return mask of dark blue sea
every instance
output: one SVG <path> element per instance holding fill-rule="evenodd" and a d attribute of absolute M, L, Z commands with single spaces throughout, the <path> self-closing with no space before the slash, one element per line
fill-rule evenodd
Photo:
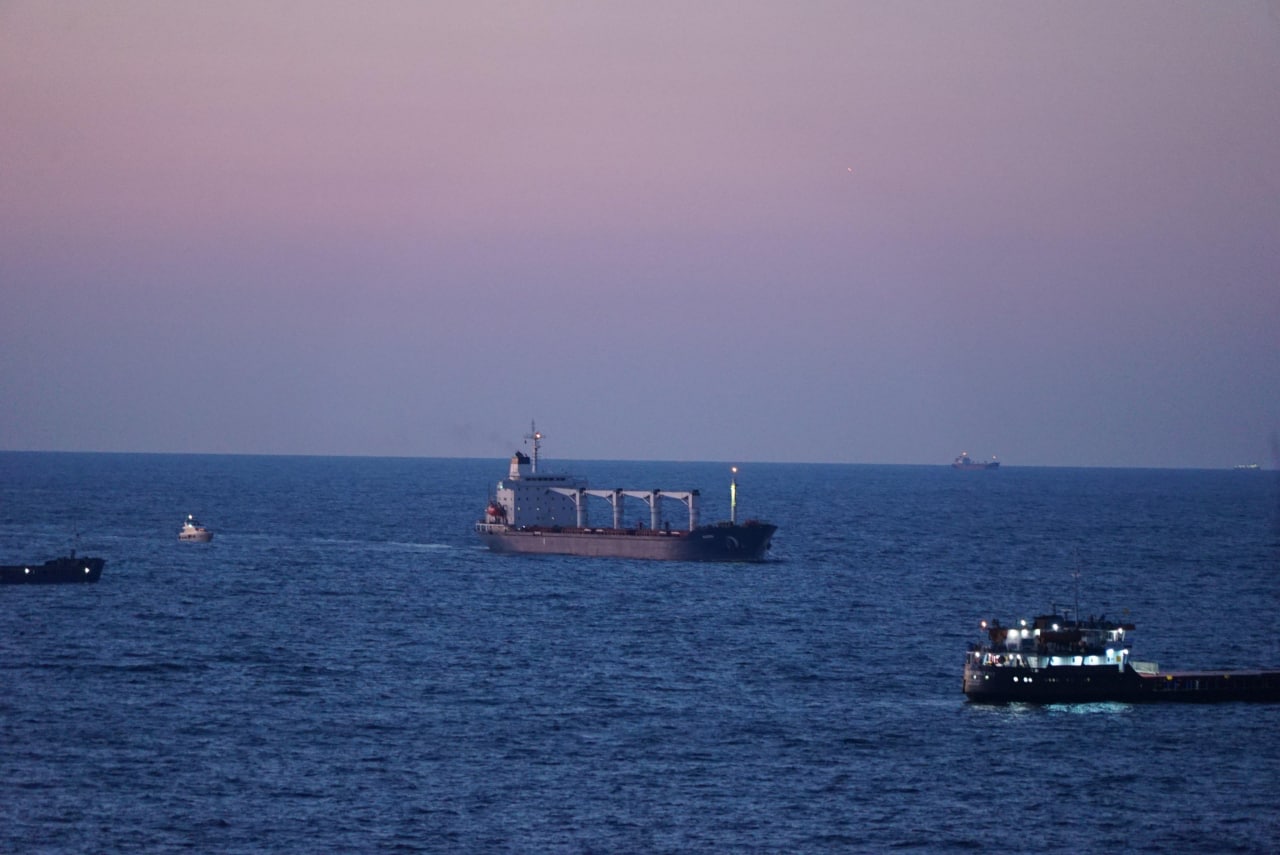
<path fill-rule="evenodd" d="M 470 533 L 507 461 L 469 460 L 0 453 L 0 564 L 42 560 L 71 548 L 108 559 L 99 585 L 0 588 L 0 852 L 140 851 L 788 852 L 979 851 L 1274 852 L 1280 849 L 1280 705 L 977 707 L 961 695 L 961 660 L 983 617 L 1026 618 L 1059 603 L 1136 622 L 1135 657 L 1173 668 L 1280 667 L 1280 479 L 1275 472 L 1018 468 L 964 474 L 945 467 L 756 464 L 741 467 L 739 513 L 779 524 L 770 561 L 753 565 L 701 565 L 492 555 Z M 702 489 L 704 522 L 728 517 L 728 465 L 604 461 L 561 465 L 603 487 Z M 179 544 L 176 530 L 190 512 L 217 532 L 212 544 Z"/>

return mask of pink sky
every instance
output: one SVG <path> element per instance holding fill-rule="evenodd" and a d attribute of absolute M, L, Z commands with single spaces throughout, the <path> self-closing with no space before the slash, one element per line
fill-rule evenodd
<path fill-rule="evenodd" d="M 526 3 L 3 2 L 0 16 L 0 449 L 506 456 L 532 417 L 556 438 L 555 457 L 944 463 L 962 450 L 1024 465 L 1217 466 L 1271 461 L 1280 400 L 1280 8 L 1264 2 Z"/>

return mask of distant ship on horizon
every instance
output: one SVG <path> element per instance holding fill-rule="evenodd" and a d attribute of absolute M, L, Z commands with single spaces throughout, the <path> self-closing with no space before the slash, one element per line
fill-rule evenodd
<path fill-rule="evenodd" d="M 973 460 L 966 451 L 961 454 L 952 463 L 952 468 L 963 470 L 978 470 L 997 469 L 1000 465 L 999 461 L 993 456 L 991 460 L 983 462 Z"/>

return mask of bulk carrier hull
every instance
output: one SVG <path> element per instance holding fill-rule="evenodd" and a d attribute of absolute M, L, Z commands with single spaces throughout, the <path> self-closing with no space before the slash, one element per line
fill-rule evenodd
<path fill-rule="evenodd" d="M 534 527 L 518 530 L 507 526 L 479 523 L 476 530 L 482 542 L 494 552 L 530 554 L 555 554 L 591 557 L 683 561 L 762 561 L 765 557 L 777 527 L 768 523 L 705 526 L 689 531 L 674 531 L 643 529 L 561 529 Z"/>
<path fill-rule="evenodd" d="M 42 564 L 8 565 L 0 566 L 0 584 L 52 584 L 95 583 L 99 580 L 106 561 L 100 558 L 79 558 L 72 556 L 50 560 Z"/>

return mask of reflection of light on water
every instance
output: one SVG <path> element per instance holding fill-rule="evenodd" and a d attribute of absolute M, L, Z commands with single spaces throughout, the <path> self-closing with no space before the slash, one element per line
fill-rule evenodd
<path fill-rule="evenodd" d="M 1043 713 L 1046 708 L 1038 704 L 1015 702 L 1005 704 L 965 703 L 965 710 L 976 715 L 991 715 L 1003 718 L 1010 718 Z"/>
<path fill-rule="evenodd" d="M 1126 714 L 1132 711 L 1134 704 L 1119 702 L 1102 702 L 1067 704 L 1044 704 L 1025 702 L 1012 702 L 1007 704 L 966 704 L 966 708 L 976 714 L 989 714 L 1008 717 L 1018 717 L 1030 715 L 1111 715 Z"/>
<path fill-rule="evenodd" d="M 1097 702 L 1093 703 L 1065 704 L 1049 705 L 1049 712 L 1075 715 L 1116 714 L 1126 713 L 1132 710 L 1133 705 L 1121 702 Z"/>

